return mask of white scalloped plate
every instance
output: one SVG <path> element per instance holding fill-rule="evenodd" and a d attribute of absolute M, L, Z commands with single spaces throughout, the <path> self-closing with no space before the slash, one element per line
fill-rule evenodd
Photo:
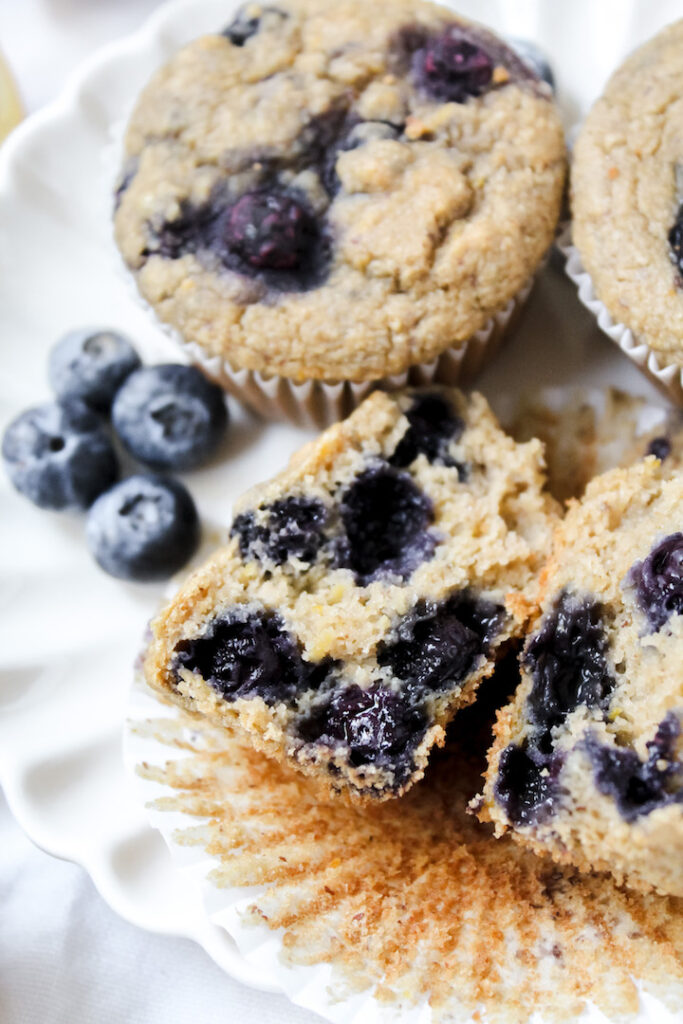
<path fill-rule="evenodd" d="M 121 757 L 121 729 L 135 656 L 145 624 L 161 597 L 161 588 L 124 585 L 99 573 L 85 549 L 81 519 L 40 512 L 18 497 L 0 475 L 0 634 L 3 656 L 0 671 L 0 780 L 16 818 L 31 838 L 48 852 L 83 864 L 108 903 L 125 918 L 149 930 L 195 938 L 230 975 L 257 988 L 273 987 L 241 957 L 226 932 L 210 923 L 193 880 L 177 870 L 125 777 Z M 104 164 L 114 126 L 125 117 L 149 73 L 187 39 L 227 22 L 235 0 L 175 0 L 159 9 L 135 35 L 106 47 L 83 66 L 57 101 L 21 125 L 5 143 L 0 158 L 0 305 L 3 315 L 0 418 L 2 428 L 21 408 L 46 399 L 45 355 L 53 339 L 70 327 L 90 323 L 110 324 L 131 334 L 147 361 L 177 358 L 177 351 L 132 297 L 124 277 L 115 273 L 108 212 L 113 167 Z M 598 331 L 560 274 L 545 270 L 517 335 L 482 382 L 493 403 L 502 391 L 548 384 L 612 384 L 656 398 L 655 392 Z M 550 4 L 490 2 L 486 19 L 499 30 L 538 39 L 552 55 L 561 82 L 574 88 L 567 104 L 568 118 L 598 89 L 611 65 L 630 46 L 680 11 L 680 2 L 642 5 L 620 5 L 620 36 L 588 67 L 581 16 L 595 20 L 594 36 L 603 29 L 590 1 L 549 9 Z M 274 472 L 309 434 L 294 427 L 256 423 L 232 405 L 235 423 L 220 459 L 187 478 L 205 521 L 228 522 L 232 499 L 246 487 Z M 580 75 L 567 55 L 573 39 L 582 52 Z M 456 5 L 466 14 L 482 9 L 472 0 Z"/>

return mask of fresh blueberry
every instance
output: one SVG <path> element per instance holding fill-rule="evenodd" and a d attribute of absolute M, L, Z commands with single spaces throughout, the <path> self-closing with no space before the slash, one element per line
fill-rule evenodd
<path fill-rule="evenodd" d="M 418 85 L 434 99 L 462 103 L 470 97 L 480 96 L 489 88 L 493 75 L 494 63 L 489 53 L 466 36 L 459 26 L 453 25 L 437 36 L 430 38 L 425 47 L 417 50 L 413 60 L 413 69 Z"/>
<path fill-rule="evenodd" d="M 310 563 L 314 562 L 325 539 L 324 531 L 327 515 L 324 505 L 319 500 L 303 497 L 288 497 L 277 501 L 254 512 L 243 513 L 235 518 L 230 533 L 239 538 L 240 551 L 244 559 L 255 559 L 259 561 L 271 561 L 279 566 L 293 558 Z M 257 520 L 258 512 L 263 518 Z"/>
<path fill-rule="evenodd" d="M 122 335 L 114 331 L 98 328 L 72 330 L 59 340 L 51 350 L 48 363 L 49 382 L 60 400 L 79 399 L 99 411 L 109 410 L 115 394 L 126 378 L 141 365 L 140 358 L 128 340 Z"/>
<path fill-rule="evenodd" d="M 674 759 L 675 743 L 680 731 L 680 724 L 677 715 L 670 711 L 659 725 L 654 739 L 647 743 L 648 757 L 645 762 L 641 761 L 636 752 L 628 748 L 612 747 L 601 744 L 595 737 L 589 736 L 585 742 L 586 748 L 594 767 L 596 784 L 600 791 L 614 799 L 621 814 L 628 821 L 633 821 L 638 817 L 670 803 L 683 803 L 683 765 Z"/>
<path fill-rule="evenodd" d="M 3 437 L 2 452 L 6 470 L 15 488 L 40 508 L 56 510 L 71 508 L 85 509 L 117 479 L 118 463 L 110 440 L 98 416 L 81 401 L 71 400 L 59 403 L 50 403 L 25 411 L 8 426 Z"/>
<path fill-rule="evenodd" d="M 300 724 L 300 734 L 305 741 L 324 744 L 334 748 L 340 743 L 348 746 L 350 763 L 357 767 L 369 764 L 378 765 L 391 765 L 395 770 L 398 785 L 411 773 L 411 754 L 426 731 L 427 721 L 422 711 L 412 706 L 399 694 L 376 683 L 365 690 L 355 685 L 335 693 L 330 700 Z"/>
<path fill-rule="evenodd" d="M 436 393 L 427 393 L 414 398 L 412 405 L 405 413 L 409 426 L 389 460 L 392 465 L 401 468 L 409 466 L 420 454 L 424 454 L 430 463 L 457 469 L 460 481 L 465 479 L 467 474 L 466 467 L 455 459 L 449 452 L 450 443 L 460 437 L 465 427 L 463 420 L 455 414 L 448 401 L 442 396 Z"/>
<path fill-rule="evenodd" d="M 389 666 L 394 675 L 408 684 L 412 694 L 416 697 L 458 685 L 474 669 L 500 627 L 504 616 L 503 608 L 487 601 L 474 599 L 463 593 L 458 593 L 436 608 L 427 606 L 424 602 L 398 627 L 399 640 L 382 645 L 378 651 L 378 661 L 381 666 Z"/>
<path fill-rule="evenodd" d="M 679 275 L 683 275 L 683 203 L 679 208 L 675 221 L 668 235 L 668 239 L 671 250 L 671 258 L 679 273 Z"/>
<path fill-rule="evenodd" d="M 683 533 L 676 533 L 667 537 L 657 544 L 646 558 L 633 566 L 627 577 L 628 582 L 635 586 L 636 598 L 640 607 L 645 614 L 653 631 L 659 631 L 673 615 L 683 615 Z"/>
<path fill-rule="evenodd" d="M 557 777 L 561 763 L 557 757 L 548 759 L 532 748 L 510 744 L 501 752 L 494 789 L 495 798 L 513 825 L 517 827 L 543 823 L 554 813 L 557 791 Z"/>
<path fill-rule="evenodd" d="M 264 16 L 270 16 L 274 19 L 283 19 L 288 16 L 285 12 L 274 6 L 267 6 L 263 7 L 250 3 L 240 7 L 232 21 L 221 33 L 234 45 L 242 48 L 248 40 L 258 33 Z"/>
<path fill-rule="evenodd" d="M 116 395 L 112 408 L 113 425 L 123 444 L 135 458 L 155 469 L 187 470 L 203 464 L 214 451 L 224 435 L 228 420 L 224 397 L 220 388 L 209 382 L 197 368 L 176 364 L 163 364 L 137 370 L 131 374 Z"/>
<path fill-rule="evenodd" d="M 338 565 L 352 569 L 360 585 L 364 585 L 381 575 L 397 575 L 404 579 L 409 577 L 417 566 L 432 557 L 437 540 L 427 529 L 433 520 L 433 508 L 430 500 L 416 485 L 409 475 L 387 465 L 379 464 L 368 469 L 360 475 L 342 496 L 340 511 L 345 534 L 338 551 Z"/>
<path fill-rule="evenodd" d="M 534 73 L 538 78 L 546 82 L 554 92 L 555 89 L 555 80 L 553 71 L 543 50 L 536 44 L 529 40 L 517 37 L 510 37 L 509 43 L 524 62 Z"/>
<path fill-rule="evenodd" d="M 320 239 L 320 229 L 317 220 L 301 201 L 285 193 L 274 191 L 257 191 L 245 193 L 228 211 L 221 225 L 222 240 L 228 252 L 237 256 L 241 262 L 256 270 L 268 270 L 291 271 L 299 269 L 310 261 L 311 255 L 318 247 Z"/>
<path fill-rule="evenodd" d="M 214 621 L 204 635 L 195 639 L 181 641 L 175 648 L 175 666 L 200 675 L 226 700 L 231 701 L 241 698 L 261 697 L 268 705 L 289 700 L 301 692 L 318 688 L 336 664 L 329 658 L 315 664 L 304 661 L 296 644 L 279 615 L 269 611 L 255 611 L 245 606 L 233 609 L 229 614 Z"/>
<path fill-rule="evenodd" d="M 607 639 L 604 630 L 601 607 L 588 599 L 581 599 L 563 592 L 537 634 L 533 636 L 527 647 L 524 660 L 532 675 L 533 685 L 528 699 L 531 721 L 546 733 L 579 705 L 593 706 L 604 704 L 615 684 L 606 662 Z"/>
<path fill-rule="evenodd" d="M 661 436 L 653 439 L 649 444 L 647 450 L 646 455 L 653 455 L 661 461 L 663 461 L 671 454 L 671 441 L 665 436 Z"/>
<path fill-rule="evenodd" d="M 100 496 L 89 511 L 86 528 L 86 538 L 91 552 L 101 568 L 111 575 L 126 580 L 146 582 L 166 579 L 185 565 L 198 546 L 200 530 L 196 507 L 187 489 L 178 481 L 153 475 L 134 475 L 122 481 Z"/>

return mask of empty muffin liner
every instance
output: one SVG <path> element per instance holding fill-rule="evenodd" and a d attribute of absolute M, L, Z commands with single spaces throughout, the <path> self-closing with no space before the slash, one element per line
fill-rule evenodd
<path fill-rule="evenodd" d="M 580 253 L 572 241 L 571 226 L 567 226 L 556 244 L 565 258 L 565 272 L 577 287 L 579 300 L 594 315 L 600 328 L 647 377 L 676 404 L 683 405 L 683 367 L 666 362 L 667 356 L 657 352 L 641 340 L 623 323 L 615 322 L 605 304 L 598 298 L 591 276 L 583 265 Z"/>
<path fill-rule="evenodd" d="M 154 828 L 162 833 L 177 867 L 198 883 L 209 920 L 235 941 L 249 975 L 334 1024 L 471 1024 L 475 1020 L 507 1024 L 559 1022 L 661 1024 L 683 997 L 683 973 L 671 965 L 671 940 L 660 949 L 657 929 L 677 935 L 676 913 L 670 898 L 624 893 L 605 875 L 583 879 L 570 869 L 559 869 L 506 839 L 487 838 L 459 804 L 458 777 L 443 776 L 423 792 L 358 815 L 358 825 L 349 819 L 354 812 L 321 805 L 308 794 L 303 782 L 247 749 L 244 742 L 157 700 L 138 675 L 130 695 L 125 748 L 126 770 Z M 406 963 L 404 971 L 383 970 L 384 956 Z M 472 976 L 482 982 L 477 1008 L 472 1007 Z M 643 932 L 631 955 L 630 934 L 641 920 Z M 411 948 L 407 960 L 400 945 L 407 931 Z M 400 883 L 397 858 L 406 860 L 405 879 Z M 430 835 L 438 848 L 432 860 L 428 854 Z M 439 835 L 434 822 L 442 822 L 446 835 Z M 453 942 L 451 932 L 462 936 L 461 945 Z M 392 908 L 380 914 L 383 898 Z M 504 978 L 501 1000 L 494 996 Z"/>

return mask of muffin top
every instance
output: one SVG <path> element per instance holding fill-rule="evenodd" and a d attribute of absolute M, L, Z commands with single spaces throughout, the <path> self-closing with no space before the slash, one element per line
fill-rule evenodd
<path fill-rule="evenodd" d="M 142 94 L 129 124 L 115 216 L 116 239 L 143 295 L 160 317 L 210 354 L 223 357 L 233 366 L 296 379 L 372 380 L 428 360 L 479 329 L 525 285 L 550 243 L 558 216 L 565 166 L 563 132 L 547 86 L 505 45 L 484 29 L 464 22 L 443 8 L 410 0 L 341 0 L 332 6 L 319 0 L 288 0 L 276 6 L 246 5 L 223 31 L 191 42 L 155 75 Z"/>
<path fill-rule="evenodd" d="M 602 97 L 595 103 L 577 140 L 572 171 L 573 238 L 600 297 L 615 320 L 626 324 L 638 338 L 665 357 L 665 361 L 683 365 L 683 19 L 670 26 L 630 56 L 610 80 Z"/>

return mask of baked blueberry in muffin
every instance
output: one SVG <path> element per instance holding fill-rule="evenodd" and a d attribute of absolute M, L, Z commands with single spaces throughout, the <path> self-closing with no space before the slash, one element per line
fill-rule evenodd
<path fill-rule="evenodd" d="M 514 50 L 480 26 L 467 23 L 444 8 L 414 0 L 338 0 L 285 0 L 276 4 L 246 3 L 229 24 L 185 47 L 157 72 L 141 95 L 128 128 L 121 176 L 116 191 L 115 231 L 118 245 L 146 301 L 188 341 L 233 367 L 297 380 L 374 380 L 434 359 L 450 346 L 465 342 L 528 284 L 553 236 L 560 206 L 565 164 L 564 137 L 549 87 Z"/>
<path fill-rule="evenodd" d="M 458 708 L 469 703 L 511 638 L 521 635 L 536 574 L 547 552 L 557 507 L 544 491 L 542 446 L 537 440 L 519 446 L 500 430 L 483 397 L 444 389 L 372 395 L 349 419 L 329 429 L 295 456 L 289 468 L 239 501 L 228 544 L 191 577 L 154 624 L 145 667 L 147 682 L 184 707 L 208 715 L 214 722 L 243 729 L 257 748 L 357 797 L 387 798 L 400 794 L 423 775 L 432 745 L 443 743 L 445 727 Z"/>
<path fill-rule="evenodd" d="M 574 502 L 554 538 L 552 555 L 543 577 L 538 619 L 521 658 L 522 681 L 513 702 L 499 717 L 495 743 L 491 751 L 481 816 L 535 849 L 585 869 L 607 870 L 630 885 L 683 896 L 683 480 L 679 472 L 667 475 L 661 463 L 651 456 L 629 468 L 614 470 L 591 482 L 581 503 Z"/>

